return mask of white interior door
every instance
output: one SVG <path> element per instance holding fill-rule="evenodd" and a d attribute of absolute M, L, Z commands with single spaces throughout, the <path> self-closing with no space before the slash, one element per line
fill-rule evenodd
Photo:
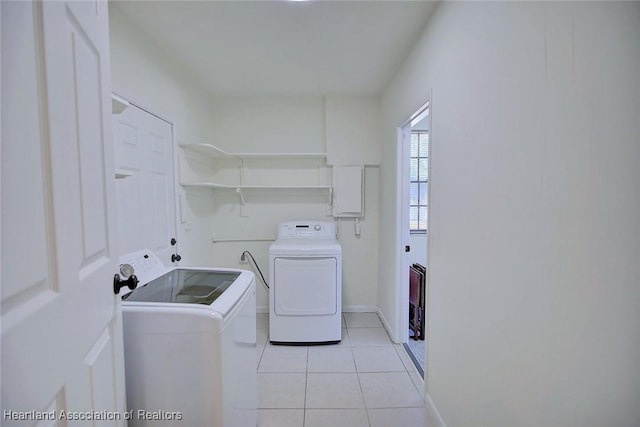
<path fill-rule="evenodd" d="M 165 265 L 172 265 L 171 255 L 177 251 L 177 246 L 171 246 L 170 241 L 176 237 L 175 189 L 172 124 L 132 104 L 120 114 L 114 115 L 114 128 L 116 167 L 126 178 L 118 179 L 116 185 L 120 255 L 143 249 L 149 249 L 156 253 Z"/>
<path fill-rule="evenodd" d="M 123 425 L 124 395 L 124 377 L 121 328 L 119 306 L 112 288 L 113 275 L 117 270 L 117 242 L 114 203 L 113 145 L 111 131 L 110 75 L 107 2 L 6 2 L 1 3 L 2 83 L 2 166 L 1 193 L 2 197 L 1 386 L 2 425 L 75 425 L 74 421 L 64 421 L 64 410 L 73 414 L 114 413 L 113 420 L 96 421 L 91 425 Z M 18 421 L 24 415 L 46 419 Z M 52 413 L 56 420 L 46 420 Z"/>

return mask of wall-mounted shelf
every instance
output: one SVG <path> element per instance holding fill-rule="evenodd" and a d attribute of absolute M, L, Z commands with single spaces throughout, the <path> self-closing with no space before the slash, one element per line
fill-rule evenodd
<path fill-rule="evenodd" d="M 122 169 L 117 169 L 115 172 L 115 178 L 117 179 L 121 179 L 133 176 L 134 172 L 130 170 Z"/>
<path fill-rule="evenodd" d="M 271 159 L 304 158 L 314 158 L 323 159 L 327 157 L 327 153 L 296 153 L 292 152 L 274 153 L 233 153 L 227 152 L 222 149 L 211 144 L 180 144 L 180 148 L 213 158 L 246 159 L 254 158 L 252 159 Z"/>
<path fill-rule="evenodd" d="M 130 104 L 127 100 L 113 93 L 112 94 L 112 113 L 115 114 L 119 114 L 123 112 Z"/>
<path fill-rule="evenodd" d="M 248 185 L 234 185 L 222 184 L 211 182 L 185 182 L 180 184 L 182 187 L 193 187 L 217 189 L 229 189 L 233 190 L 244 189 L 253 189 L 257 190 L 264 189 L 307 189 L 312 190 L 316 189 L 323 190 L 331 190 L 333 186 L 319 185 Z"/>
<path fill-rule="evenodd" d="M 232 153 L 210 144 L 179 144 L 182 149 L 181 180 L 180 185 L 184 188 L 201 188 L 214 190 L 235 191 L 239 198 L 241 216 L 245 216 L 246 191 L 295 190 L 314 192 L 319 191 L 327 193 L 327 204 L 331 207 L 333 196 L 333 186 L 326 184 L 329 180 L 326 162 L 326 153 L 296 153 L 292 152 L 272 153 Z"/>

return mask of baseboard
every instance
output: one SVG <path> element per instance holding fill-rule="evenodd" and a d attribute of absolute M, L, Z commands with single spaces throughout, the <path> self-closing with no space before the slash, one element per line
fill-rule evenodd
<path fill-rule="evenodd" d="M 378 311 L 378 307 L 376 306 L 343 306 L 342 310 L 343 314 L 344 312 L 361 313 L 370 312 L 377 313 Z"/>
<path fill-rule="evenodd" d="M 371 312 L 381 314 L 377 306 L 345 306 L 341 309 L 343 313 L 347 312 L 358 313 L 366 313 Z M 256 311 L 258 313 L 269 313 L 269 306 L 257 306 Z M 388 331 L 388 326 L 387 329 Z"/>
<path fill-rule="evenodd" d="M 401 341 L 394 339 L 394 334 L 388 322 L 383 313 L 378 306 L 377 308 L 376 306 L 376 312 L 382 323 L 387 332 L 394 342 L 395 343 L 400 345 Z"/>
<path fill-rule="evenodd" d="M 431 418 L 436 422 L 438 427 L 447 427 L 444 421 L 435 404 L 427 392 L 425 403 L 428 412 Z"/>

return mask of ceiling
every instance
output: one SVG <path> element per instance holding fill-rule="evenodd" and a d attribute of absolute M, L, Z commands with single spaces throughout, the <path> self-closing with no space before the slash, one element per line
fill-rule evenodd
<path fill-rule="evenodd" d="M 422 31 L 436 4 L 430 1 L 339 1 L 313 0 L 304 1 L 111 1 L 110 6 L 118 9 L 142 32 L 153 41 L 171 58 L 182 64 L 212 95 L 225 96 L 273 96 L 378 94 L 382 92 Z"/>

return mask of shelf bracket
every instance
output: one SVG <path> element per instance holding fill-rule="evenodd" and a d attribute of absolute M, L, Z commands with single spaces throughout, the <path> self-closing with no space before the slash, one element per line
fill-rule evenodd
<path fill-rule="evenodd" d="M 238 187 L 237 189 L 236 187 L 236 192 L 239 196 L 240 202 L 240 216 L 242 217 L 246 217 L 248 216 L 246 212 L 246 201 L 244 197 L 243 189 Z"/>
<path fill-rule="evenodd" d="M 127 100 L 113 93 L 112 94 L 112 114 L 121 114 L 130 104 Z"/>
<path fill-rule="evenodd" d="M 326 208 L 326 215 L 330 217 L 333 213 L 333 187 L 328 187 L 327 190 L 328 198 Z"/>
<path fill-rule="evenodd" d="M 238 193 L 240 200 L 241 205 L 245 205 L 246 202 L 244 196 L 243 192 L 241 188 L 236 188 L 236 193 Z"/>

